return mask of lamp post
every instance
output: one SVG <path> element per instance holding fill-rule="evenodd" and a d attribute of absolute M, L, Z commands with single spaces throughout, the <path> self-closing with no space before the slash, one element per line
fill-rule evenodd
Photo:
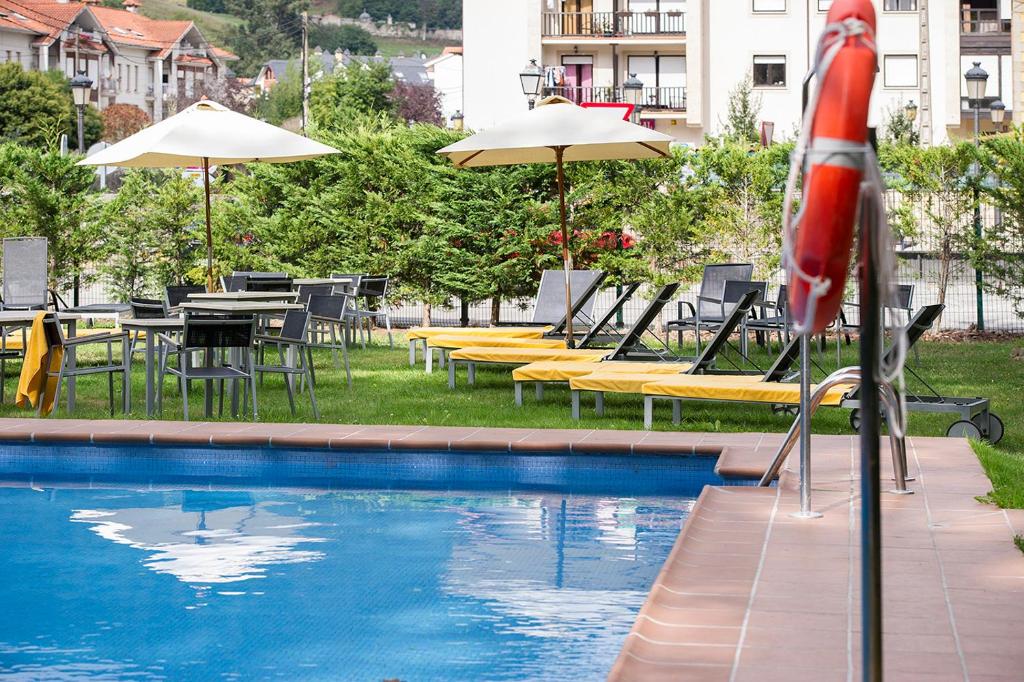
<path fill-rule="evenodd" d="M 534 108 L 536 98 L 540 95 L 543 78 L 543 70 L 537 63 L 536 59 L 531 59 L 529 62 L 519 74 L 523 94 L 527 96 L 530 110 Z"/>
<path fill-rule="evenodd" d="M 966 83 L 968 99 L 972 104 L 974 112 L 974 143 L 977 148 L 979 144 L 980 128 L 980 111 L 989 75 L 985 70 L 981 68 L 980 62 L 974 62 L 973 67 L 966 72 L 964 76 Z M 979 165 L 976 161 L 973 166 L 975 184 L 973 190 L 974 212 L 974 238 L 980 242 L 982 235 L 982 223 L 979 192 L 978 186 L 980 171 Z M 984 331 L 983 276 L 981 270 L 976 266 L 975 271 L 977 330 Z"/>
<path fill-rule="evenodd" d="M 91 88 L 93 83 L 86 75 L 84 71 L 80 71 L 70 80 L 70 86 L 72 91 L 74 103 L 77 111 L 77 132 L 78 152 L 84 154 L 85 152 L 84 135 L 84 110 L 89 101 Z"/>
<path fill-rule="evenodd" d="M 456 110 L 454 114 L 451 116 L 452 128 L 456 131 L 460 132 L 464 130 L 464 116 L 460 110 Z"/>
<path fill-rule="evenodd" d="M 639 123 L 642 104 L 643 90 L 644 86 L 642 81 L 639 80 L 636 73 L 630 73 L 628 77 L 623 84 L 623 92 L 626 103 L 633 105 L 632 119 L 634 123 Z"/>
<path fill-rule="evenodd" d="M 905 118 L 909 125 L 908 138 L 909 143 L 914 144 L 914 124 L 916 120 L 918 112 L 918 105 L 911 99 L 904 107 L 904 112 Z"/>
<path fill-rule="evenodd" d="M 1002 126 L 1005 116 L 1006 105 L 1002 101 L 997 99 L 990 104 L 991 118 L 996 132 L 1001 132 L 1003 128 Z"/>

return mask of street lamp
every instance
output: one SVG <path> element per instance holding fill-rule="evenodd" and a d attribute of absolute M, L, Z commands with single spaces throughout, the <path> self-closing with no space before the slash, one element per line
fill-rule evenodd
<path fill-rule="evenodd" d="M 997 99 L 990 104 L 991 119 L 997 132 L 1002 131 L 1002 126 L 1005 116 L 1006 105 L 1002 101 Z"/>
<path fill-rule="evenodd" d="M 624 100 L 629 104 L 633 105 L 633 111 L 632 115 L 635 123 L 639 121 L 640 112 L 642 107 L 643 83 L 638 78 L 636 73 L 630 73 L 628 77 L 623 84 Z"/>
<path fill-rule="evenodd" d="M 454 114 L 451 117 L 452 126 L 455 131 L 463 131 L 464 127 L 464 116 L 460 110 L 456 110 Z"/>
<path fill-rule="evenodd" d="M 84 139 L 84 108 L 88 105 L 90 97 L 90 93 L 93 82 L 86 76 L 84 71 L 80 71 L 70 80 L 70 84 L 77 113 L 77 124 L 78 152 L 84 154 L 85 150 Z"/>
<path fill-rule="evenodd" d="M 977 148 L 979 144 L 980 126 L 980 112 L 982 100 L 985 96 L 986 85 L 989 75 L 985 70 L 981 68 L 980 62 L 973 62 L 973 67 L 964 74 L 966 84 L 969 103 L 971 103 L 974 111 L 974 143 Z M 974 212 L 974 232 L 976 240 L 980 243 L 982 235 L 982 224 L 978 184 L 980 180 L 980 166 L 976 161 L 973 166 L 975 184 L 973 190 Z M 975 267 L 977 330 L 984 331 L 983 276 L 981 270 Z"/>
<path fill-rule="evenodd" d="M 912 123 L 916 120 L 918 111 L 918 105 L 911 99 L 904 107 L 905 116 L 908 121 Z"/>
<path fill-rule="evenodd" d="M 543 70 L 537 63 L 536 59 L 531 59 L 529 62 L 519 74 L 523 94 L 527 96 L 529 104 L 529 109 L 533 109 L 535 105 L 535 99 L 540 95 L 543 78 Z"/>

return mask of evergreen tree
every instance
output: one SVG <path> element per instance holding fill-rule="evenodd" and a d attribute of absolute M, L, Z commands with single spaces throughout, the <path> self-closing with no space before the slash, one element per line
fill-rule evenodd
<path fill-rule="evenodd" d="M 730 91 L 727 108 L 727 117 L 724 127 L 724 135 L 736 141 L 743 141 L 755 144 L 760 141 L 759 121 L 762 105 L 762 99 L 753 93 L 752 80 L 749 74 Z"/>

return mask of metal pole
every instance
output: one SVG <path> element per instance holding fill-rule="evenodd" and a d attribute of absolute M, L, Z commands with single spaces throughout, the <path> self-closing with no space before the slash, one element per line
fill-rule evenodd
<path fill-rule="evenodd" d="M 76 105 L 77 113 L 77 141 L 78 151 L 81 155 L 85 153 L 84 132 L 84 106 L 80 105 Z"/>
<path fill-rule="evenodd" d="M 528 109 L 532 111 L 535 107 L 535 97 L 531 95 L 528 99 Z"/>
<path fill-rule="evenodd" d="M 569 250 L 568 239 L 565 197 L 563 159 L 565 147 L 558 146 L 554 148 L 556 156 L 556 173 L 559 198 L 560 223 L 562 242 L 562 251 L 565 282 L 566 330 L 566 343 L 568 348 L 574 348 L 573 319 L 571 285 L 572 257 Z"/>
<path fill-rule="evenodd" d="M 974 212 L 974 236 L 979 244 L 982 236 L 982 222 L 978 184 L 980 180 L 980 167 L 977 160 L 974 164 L 974 186 L 973 190 Z M 975 269 L 976 301 L 977 327 L 978 331 L 984 331 L 983 275 L 981 270 L 976 264 Z M 974 146 L 979 147 L 980 125 L 980 100 L 976 100 L 974 108 Z"/>
<path fill-rule="evenodd" d="M 880 457 L 879 453 L 880 423 L 879 389 L 876 372 L 880 354 L 880 314 L 876 265 L 874 258 L 872 224 L 870 217 L 863 215 L 860 222 L 860 303 L 861 423 L 860 430 L 861 522 L 862 658 L 863 680 L 867 682 L 881 682 L 883 676 L 882 655 L 882 599 L 880 477 Z"/>
<path fill-rule="evenodd" d="M 213 265 L 213 255 L 212 234 L 211 211 L 210 186 L 209 177 L 209 157 L 203 157 L 202 162 L 205 199 L 206 232 L 207 246 L 207 292 L 214 292 Z"/>
<path fill-rule="evenodd" d="M 309 109 L 308 94 L 309 84 L 308 61 L 308 12 L 304 11 L 301 13 L 302 25 L 302 52 L 301 56 L 302 64 L 302 101 L 301 124 L 302 133 L 305 135 L 309 117 Z"/>
<path fill-rule="evenodd" d="M 790 515 L 794 517 L 806 519 L 820 518 L 823 514 L 812 511 L 811 506 L 811 422 L 813 409 L 811 403 L 811 334 L 802 334 L 800 341 L 801 365 L 800 388 L 800 412 L 799 416 L 800 426 L 800 511 Z"/>

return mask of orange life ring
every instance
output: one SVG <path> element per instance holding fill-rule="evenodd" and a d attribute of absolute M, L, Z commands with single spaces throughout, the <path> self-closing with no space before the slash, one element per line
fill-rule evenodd
<path fill-rule="evenodd" d="M 867 123 L 869 103 L 877 65 L 877 53 L 874 46 L 875 12 L 871 0 L 835 0 L 827 16 L 827 26 L 819 44 L 817 65 L 819 82 L 806 159 L 801 208 L 798 216 L 793 263 L 805 276 L 791 272 L 789 283 L 790 314 L 799 327 L 810 333 L 819 333 L 835 320 L 841 306 L 850 260 L 865 160 L 864 151 L 868 135 Z M 811 285 L 806 276 L 828 283 L 827 291 L 811 296 Z"/>

